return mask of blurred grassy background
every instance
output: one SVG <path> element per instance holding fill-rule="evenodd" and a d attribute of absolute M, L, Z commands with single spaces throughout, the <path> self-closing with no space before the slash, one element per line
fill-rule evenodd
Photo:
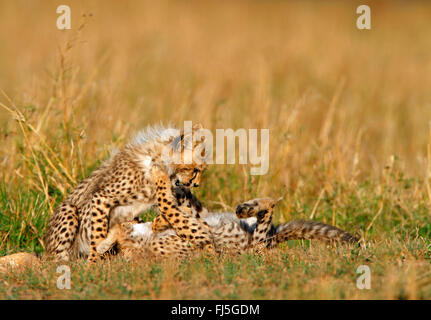
<path fill-rule="evenodd" d="M 206 128 L 270 128 L 270 166 L 268 174 L 260 177 L 248 175 L 249 167 L 240 165 L 212 165 L 205 175 L 202 187 L 197 191 L 206 205 L 213 209 L 230 208 L 240 201 L 257 196 L 283 196 L 284 200 L 276 215 L 276 221 L 311 217 L 358 233 L 368 241 L 385 241 L 401 243 L 412 238 L 426 247 L 413 248 L 415 265 L 429 266 L 429 239 L 431 232 L 429 213 L 431 199 L 429 154 L 431 109 L 431 5 L 426 2 L 402 1 L 371 1 L 372 29 L 364 32 L 356 28 L 356 9 L 363 1 L 135 1 L 107 2 L 68 1 L 72 18 L 72 30 L 60 31 L 56 29 L 56 1 L 0 1 L 0 89 L 5 93 L 0 95 L 0 203 L 0 254 L 23 250 L 42 251 L 41 238 L 48 215 L 69 190 L 107 156 L 113 147 L 120 147 L 143 126 L 160 122 L 181 125 L 184 119 L 202 123 Z"/>

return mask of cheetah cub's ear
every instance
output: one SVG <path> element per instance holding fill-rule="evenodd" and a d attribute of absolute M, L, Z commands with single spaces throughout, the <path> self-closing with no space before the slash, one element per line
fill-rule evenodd
<path fill-rule="evenodd" d="M 281 197 L 274 199 L 274 201 L 272 207 L 273 208 L 281 201 L 283 200 L 283 197 Z"/>
<path fill-rule="evenodd" d="M 198 123 L 194 124 L 192 127 L 192 131 L 194 132 L 203 128 L 202 124 Z"/>
<path fill-rule="evenodd" d="M 200 123 L 193 125 L 191 131 L 189 129 L 187 132 L 183 129 L 180 130 L 180 133 L 178 137 L 174 139 L 174 146 L 177 151 L 184 151 L 184 149 L 189 149 L 193 147 L 193 143 L 192 136 L 198 131 L 204 128 L 203 127 Z"/>

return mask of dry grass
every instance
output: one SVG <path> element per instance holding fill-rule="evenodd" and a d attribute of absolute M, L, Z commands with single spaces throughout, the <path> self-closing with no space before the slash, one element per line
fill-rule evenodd
<path fill-rule="evenodd" d="M 264 195 L 285 197 L 275 219 L 280 222 L 296 217 L 310 218 L 333 224 L 360 234 L 369 244 L 367 250 L 341 253 L 307 243 L 293 243 L 262 258 L 249 255 L 209 262 L 203 258 L 179 264 L 171 262 L 126 266 L 119 262 L 97 268 L 98 276 L 79 264 L 73 266 L 73 291 L 60 291 L 55 288 L 55 267 L 49 264 L 41 269 L 0 276 L 0 295 L 5 298 L 270 298 L 348 298 L 431 298 L 430 267 L 431 146 L 431 82 L 430 5 L 425 2 L 372 1 L 372 31 L 358 31 L 355 26 L 357 3 L 306 1 L 296 2 L 264 1 L 150 1 L 102 2 L 68 1 L 72 11 L 72 31 L 60 31 L 55 28 L 57 2 L 3 1 L 0 6 L 0 95 L 0 252 L 43 251 L 40 241 L 48 215 L 70 189 L 108 155 L 110 149 L 123 145 L 132 134 L 144 126 L 162 121 L 181 125 L 183 120 L 198 122 L 209 128 L 270 128 L 270 167 L 268 175 L 251 177 L 247 165 L 213 165 L 205 175 L 203 185 L 198 192 L 205 204 L 214 209 L 232 206 L 245 199 Z M 370 291 L 356 290 L 356 267 L 361 264 L 369 264 L 375 280 Z"/>

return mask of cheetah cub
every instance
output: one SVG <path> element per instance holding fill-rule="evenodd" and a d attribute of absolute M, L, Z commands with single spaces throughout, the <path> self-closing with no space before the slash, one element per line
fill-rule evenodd
<path fill-rule="evenodd" d="M 80 257 L 87 258 L 89 262 L 94 262 L 99 258 L 96 249 L 99 244 L 108 235 L 108 229 L 119 223 L 131 221 L 141 213 L 155 204 L 157 199 L 162 197 L 165 193 L 164 189 L 155 187 L 155 181 L 160 174 L 168 176 L 169 183 L 191 187 L 199 186 L 202 173 L 205 168 L 205 161 L 195 161 L 194 155 L 190 164 L 183 164 L 187 161 L 178 161 L 173 159 L 184 160 L 186 151 L 204 150 L 204 141 L 194 141 L 193 135 L 203 127 L 195 124 L 189 133 L 174 128 L 150 127 L 138 134 L 134 140 L 115 154 L 78 185 L 55 211 L 50 218 L 44 240 L 45 249 L 47 253 L 63 260 Z M 208 235 L 203 232 L 197 232 L 202 242 L 209 243 Z M 162 220 L 168 224 L 173 223 L 178 217 L 167 216 Z M 166 156 L 166 150 L 170 150 L 169 156 Z"/>
<path fill-rule="evenodd" d="M 293 221 L 276 226 L 272 225 L 272 217 L 273 209 L 278 200 L 267 198 L 254 199 L 238 205 L 235 213 L 209 212 L 187 188 L 177 187 L 173 191 L 177 201 L 177 208 L 183 211 L 188 215 L 195 218 L 204 225 L 208 226 L 217 253 L 239 253 L 247 249 L 252 249 L 260 253 L 275 246 L 280 243 L 288 240 L 303 239 L 315 239 L 336 242 L 357 243 L 357 239 L 348 233 L 332 226 L 312 221 Z M 169 256 L 184 257 L 189 256 L 197 252 L 193 237 L 185 240 L 178 236 L 178 225 L 174 225 L 169 229 L 159 232 L 154 232 L 153 222 L 139 223 L 135 221 L 116 225 L 109 233 L 107 238 L 101 242 L 97 248 L 97 252 L 101 255 L 105 254 L 116 245 L 116 251 L 122 256 L 129 259 L 139 257 L 164 257 Z M 184 225 L 181 228 L 196 228 L 196 222 Z"/>

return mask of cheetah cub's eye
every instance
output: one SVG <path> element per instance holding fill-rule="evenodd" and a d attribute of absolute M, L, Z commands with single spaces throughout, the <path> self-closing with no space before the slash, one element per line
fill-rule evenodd
<path fill-rule="evenodd" d="M 193 173 L 199 173 L 200 171 L 200 169 L 196 168 L 194 168 Z"/>

